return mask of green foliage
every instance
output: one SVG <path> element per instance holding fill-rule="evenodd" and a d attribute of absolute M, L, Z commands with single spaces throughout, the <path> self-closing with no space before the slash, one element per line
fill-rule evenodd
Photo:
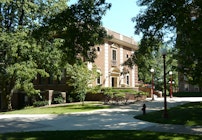
<path fill-rule="evenodd" d="M 124 93 L 115 93 L 117 94 L 113 94 L 113 100 L 117 102 L 118 103 L 120 101 L 124 101 L 126 97 L 126 94 Z"/>
<path fill-rule="evenodd" d="M 106 88 L 102 88 L 102 90 L 101 90 L 104 95 L 104 102 L 107 103 L 111 100 L 113 100 L 117 102 L 121 101 L 127 103 L 128 99 L 129 99 L 129 95 L 135 96 L 134 97 L 134 98 L 144 95 L 146 95 L 147 97 L 148 93 L 147 92 L 139 91 L 137 91 L 133 89 L 118 89 Z"/>
<path fill-rule="evenodd" d="M 60 53 L 57 46 L 60 46 L 60 41 L 56 40 L 52 41 L 48 40 L 48 41 L 41 39 L 37 41 L 32 35 L 33 31 L 40 25 L 45 24 L 45 20 L 50 16 L 58 13 L 62 10 L 67 7 L 65 0 L 57 1 L 43 1 L 39 0 L 33 1 L 16 1 L 9 0 L 5 1 L 1 1 L 0 4 L 1 11 L 0 16 L 1 21 L 0 24 L 0 47 L 1 54 L 0 81 L 1 81 L 0 86 L 2 93 L 1 103 L 1 107 L 6 110 L 12 110 L 11 101 L 12 93 L 18 90 L 24 91 L 30 95 L 39 93 L 39 91 L 34 89 L 33 80 L 37 79 L 37 75 L 41 75 L 43 77 L 48 77 L 51 72 L 51 74 L 55 73 L 59 74 L 60 72 L 58 67 L 60 59 Z"/>
<path fill-rule="evenodd" d="M 145 6 L 144 10 L 137 16 L 132 20 L 136 21 L 135 32 L 137 34 L 143 34 L 143 38 L 142 38 L 140 47 L 144 50 L 141 54 L 144 55 L 151 54 L 153 51 L 158 49 L 159 43 L 163 43 L 169 47 L 175 47 L 174 54 L 180 65 L 178 70 L 187 76 L 190 82 L 194 84 L 202 84 L 202 60 L 201 55 L 202 53 L 200 36 L 202 31 L 202 18 L 201 14 L 202 4 L 200 0 L 188 1 L 181 0 L 175 1 L 163 0 L 165 1 L 153 0 L 141 0 L 137 2 L 139 6 Z"/>
<path fill-rule="evenodd" d="M 11 109 L 11 98 L 14 91 L 21 90 L 26 92 L 30 95 L 38 93 L 40 92 L 34 89 L 33 82 L 39 74 L 42 77 L 54 76 L 55 77 L 61 77 L 62 73 L 61 70 L 63 69 L 67 62 L 74 64 L 82 58 L 77 55 L 84 57 L 84 61 L 88 60 L 93 61 L 96 56 L 93 46 L 96 44 L 103 43 L 104 39 L 107 35 L 106 31 L 101 25 L 101 21 L 102 17 L 110 7 L 111 5 L 105 2 L 105 0 L 99 1 L 86 0 L 88 1 L 79 0 L 77 4 L 75 4 L 68 8 L 66 0 L 52 0 L 18 1 L 5 0 L 0 2 L 1 13 L 0 14 L 0 50 L 3 57 L 0 58 L 1 61 L 0 74 L 2 96 L 2 107 Z M 79 94 L 82 101 L 85 97 L 86 89 L 82 90 L 80 87 Z M 9 106 L 4 105 L 9 104 Z"/>
<path fill-rule="evenodd" d="M 96 79 L 97 75 L 96 69 L 90 70 L 88 68 L 86 64 L 84 63 L 79 63 L 81 64 L 76 64 L 72 65 L 68 64 L 66 66 L 66 73 L 68 77 L 67 84 L 71 87 L 73 87 L 73 92 L 77 94 L 81 102 L 84 102 L 86 93 L 89 91 L 89 85 Z"/>
<path fill-rule="evenodd" d="M 33 104 L 34 107 L 40 107 L 48 105 L 48 101 L 35 101 Z"/>
<path fill-rule="evenodd" d="M 101 90 L 104 95 L 104 102 L 107 103 L 113 98 L 113 93 L 112 88 L 108 87 L 109 88 L 102 88 Z"/>
<path fill-rule="evenodd" d="M 154 50 L 150 52 L 148 52 L 144 55 L 141 55 L 145 53 L 145 47 L 141 45 L 140 44 L 140 49 L 136 52 L 134 54 L 136 59 L 136 64 L 137 64 L 139 69 L 138 72 L 139 80 L 143 81 L 145 83 L 152 83 L 152 74 L 150 71 L 152 67 L 154 70 L 153 77 L 155 88 L 155 89 L 160 90 L 164 89 L 163 88 L 163 75 L 164 77 L 163 68 L 163 58 L 161 53 L 161 49 L 164 47 L 161 45 L 159 45 L 157 50 Z M 166 57 L 166 63 L 165 61 L 166 67 L 166 72 L 167 76 L 166 77 L 166 81 L 168 81 L 170 80 L 169 71 L 171 71 L 173 72 L 172 77 L 172 81 L 174 81 L 176 85 L 178 83 L 178 79 L 177 64 L 178 66 L 177 60 L 172 56 L 174 56 L 174 52 L 170 49 L 171 50 L 168 50 Z"/>
<path fill-rule="evenodd" d="M 137 91 L 133 89 L 112 89 L 111 92 L 114 93 L 122 93 L 120 94 L 125 93 L 123 94 L 127 93 L 135 95 L 146 95 L 149 93 L 141 91 Z"/>
<path fill-rule="evenodd" d="M 65 103 L 64 102 L 64 98 L 60 95 L 58 96 L 53 99 L 54 101 L 54 103 L 59 104 Z"/>
<path fill-rule="evenodd" d="M 104 38 L 108 37 L 107 36 L 106 30 L 101 26 L 101 20 L 103 15 L 105 15 L 106 11 L 110 8 L 111 4 L 105 3 L 105 0 L 99 1 L 90 0 L 82 1 L 84 0 L 80 0 L 75 4 L 70 6 L 69 8 L 47 20 L 47 24 L 40 28 L 36 31 L 34 33 L 36 37 L 37 35 L 40 40 L 41 37 L 48 39 L 62 39 L 64 40 L 63 44 L 60 48 L 64 53 L 63 57 L 63 61 L 72 64 L 76 63 L 76 61 L 82 57 L 84 58 L 84 61 L 94 61 L 96 55 L 94 46 L 97 44 L 100 44 L 104 42 Z M 80 57 L 78 57 L 78 53 Z"/>

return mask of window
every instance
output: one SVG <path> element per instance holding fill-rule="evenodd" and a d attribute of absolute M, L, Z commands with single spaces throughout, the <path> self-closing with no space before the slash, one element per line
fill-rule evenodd
<path fill-rule="evenodd" d="M 129 76 L 128 74 L 126 78 L 128 79 L 126 79 L 127 81 L 126 82 L 128 86 L 129 84 Z"/>
<path fill-rule="evenodd" d="M 100 47 L 97 47 L 97 51 L 100 52 Z"/>
<path fill-rule="evenodd" d="M 116 50 L 112 50 L 112 60 L 116 60 Z"/>
<path fill-rule="evenodd" d="M 101 76 L 97 77 L 97 85 L 101 85 L 101 77 L 99 77 Z"/>
<path fill-rule="evenodd" d="M 126 58 L 129 58 L 129 56 L 130 55 L 126 54 Z"/>

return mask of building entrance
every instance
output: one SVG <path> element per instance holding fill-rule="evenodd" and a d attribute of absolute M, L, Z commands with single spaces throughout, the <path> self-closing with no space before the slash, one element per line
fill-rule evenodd
<path fill-rule="evenodd" d="M 112 77 L 111 79 L 111 83 L 112 85 L 110 86 L 114 87 L 118 87 L 117 82 L 117 78 L 116 77 Z"/>

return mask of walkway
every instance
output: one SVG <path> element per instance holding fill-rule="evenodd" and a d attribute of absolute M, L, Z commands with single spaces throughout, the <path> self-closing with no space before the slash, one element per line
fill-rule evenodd
<path fill-rule="evenodd" d="M 64 130 L 143 130 L 152 131 L 180 133 L 202 135 L 202 127 L 187 127 L 180 125 L 175 125 L 159 124 L 147 122 L 139 120 L 133 118 L 134 116 L 142 113 L 141 110 L 143 103 L 146 103 L 147 107 L 147 112 L 152 111 L 161 110 L 163 107 L 163 98 L 158 98 L 153 101 L 149 101 L 152 99 L 147 99 L 147 101 L 141 102 L 136 103 L 125 106 L 120 106 L 116 108 L 112 109 L 106 109 L 88 112 L 82 113 L 76 113 L 61 115 L 4 115 L 0 115 L 0 133 L 14 132 L 31 131 L 43 131 Z M 188 102 L 202 101 L 202 98 L 171 98 L 173 99 L 167 98 L 168 103 L 168 107 L 172 107 Z"/>

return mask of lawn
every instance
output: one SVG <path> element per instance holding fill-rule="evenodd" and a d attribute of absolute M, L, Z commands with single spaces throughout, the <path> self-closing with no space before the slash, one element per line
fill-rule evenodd
<path fill-rule="evenodd" d="M 202 136 L 200 135 L 186 135 L 180 134 L 162 133 L 156 132 L 136 131 L 129 130 L 123 131 L 114 131 L 110 130 L 104 131 L 98 131 L 95 130 L 91 131 L 66 131 L 40 132 L 36 132 L 16 133 L 12 133 L 0 134 L 0 139 L 3 140 L 94 140 L 110 140 L 108 139 L 115 140 L 113 139 L 120 140 L 133 140 L 131 139 L 140 140 L 201 140 Z"/>
<path fill-rule="evenodd" d="M 202 126 L 202 121 L 201 117 L 202 111 L 202 102 L 198 102 L 196 103 L 190 103 L 175 107 L 174 108 L 168 109 L 168 116 L 170 116 L 166 119 L 162 117 L 163 111 L 160 111 L 148 113 L 145 115 L 135 116 L 136 119 L 139 119 L 151 122 L 166 124 L 177 124 L 189 126 Z"/>
<path fill-rule="evenodd" d="M 37 107 L 26 107 L 22 109 L 18 110 L 11 111 L 7 112 L 1 112 L 1 114 L 64 114 L 78 112 L 83 112 L 95 110 L 100 109 L 110 108 L 111 107 L 100 102 L 96 102 L 94 103 L 86 103 L 83 105 L 80 103 L 69 104 L 58 106 L 53 106 Z"/>
<path fill-rule="evenodd" d="M 90 131 L 50 131 L 32 132 L 10 133 L 0 134 L 0 140 L 57 140 L 55 139 L 64 140 L 68 139 L 75 140 L 91 140 L 89 139 L 104 140 L 113 139 L 122 140 L 126 139 L 128 140 L 132 139 L 139 140 L 202 140 L 202 135 L 191 135 L 177 134 L 169 133 L 153 132 L 143 131 L 125 130 L 121 131 L 115 130 L 108 130 L 104 131 L 100 130 L 92 130 Z M 201 115 L 202 113 L 202 101 L 197 103 L 190 103 L 173 108 L 168 110 L 169 118 L 167 119 L 162 118 L 163 111 L 147 113 L 146 115 L 141 115 L 136 117 L 136 118 L 148 121 L 160 123 L 179 124 L 191 126 L 198 125 L 202 125 Z M 83 106 L 80 104 L 71 104 L 63 106 L 51 107 L 29 108 L 8 112 L 14 114 L 20 113 L 24 114 L 26 113 L 30 114 L 37 113 L 35 114 L 41 113 L 45 114 L 46 113 L 53 113 L 62 114 L 70 112 L 76 112 L 93 110 L 98 109 L 108 108 L 111 106 L 106 106 L 102 104 L 92 103 L 87 103 Z"/>

